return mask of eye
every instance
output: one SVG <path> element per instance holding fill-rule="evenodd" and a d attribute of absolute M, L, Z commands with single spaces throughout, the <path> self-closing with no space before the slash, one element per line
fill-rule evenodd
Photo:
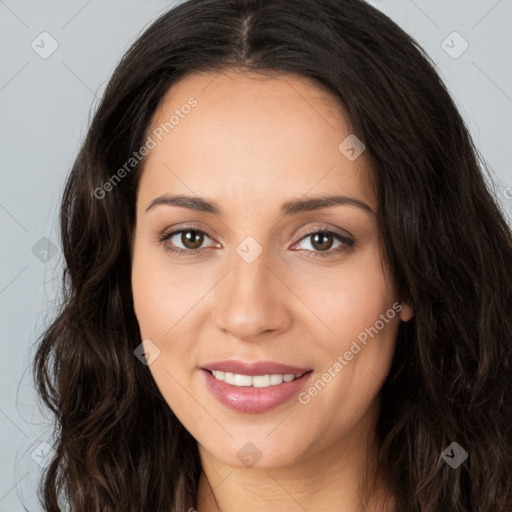
<path fill-rule="evenodd" d="M 304 241 L 310 240 L 309 245 L 312 249 L 302 249 L 308 251 L 308 258 L 325 257 L 340 253 L 349 249 L 355 244 L 354 240 L 348 237 L 330 230 L 322 229 L 317 228 L 302 234 L 302 238 L 292 246 L 293 250 Z M 201 247 L 207 238 L 212 240 L 204 231 L 193 228 L 184 228 L 163 234 L 158 241 L 163 245 L 165 250 L 180 257 L 195 256 L 204 253 L 212 247 Z M 334 250 L 331 250 L 337 240 L 338 244 Z M 183 246 L 179 248 L 179 243 Z"/>
<path fill-rule="evenodd" d="M 339 233 L 323 229 L 312 229 L 314 230 L 307 231 L 298 243 L 294 244 L 293 248 L 297 247 L 301 242 L 310 240 L 308 245 L 313 249 L 306 249 L 309 253 L 308 257 L 326 257 L 343 252 L 351 248 L 355 244 L 354 240 Z M 330 250 L 336 242 L 339 244 L 334 250 Z"/>
<path fill-rule="evenodd" d="M 159 242 L 163 245 L 165 250 L 180 256 L 192 256 L 200 254 L 209 248 L 200 248 L 206 238 L 211 239 L 204 231 L 196 229 L 188 228 L 186 229 L 177 230 L 169 233 L 165 233 L 160 237 Z M 177 244 L 181 244 L 185 247 L 176 247 Z"/>

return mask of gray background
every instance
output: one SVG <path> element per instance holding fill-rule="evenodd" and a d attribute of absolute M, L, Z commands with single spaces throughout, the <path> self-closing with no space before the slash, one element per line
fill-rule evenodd
<path fill-rule="evenodd" d="M 41 469 L 51 456 L 49 418 L 40 411 L 34 394 L 30 371 L 35 341 L 56 311 L 62 258 L 59 248 L 57 210 L 65 179 L 85 134 L 94 108 L 118 60 L 145 27 L 174 3 L 160 0 L 117 1 L 30 1 L 0 0 L 0 104 L 1 156 L 0 221 L 2 240 L 0 275 L 0 302 L 2 349 L 0 380 L 0 511 L 41 510 L 35 491 Z M 493 172 L 496 194 L 509 220 L 512 216 L 512 150 L 510 142 L 512 105 L 512 69 L 510 55 L 512 47 L 512 0 L 453 0 L 449 1 L 405 0 L 375 0 L 370 2 L 388 15 L 414 37 L 432 57 L 466 121 L 477 146 Z M 59 47 L 49 56 L 45 55 L 56 43 Z"/>

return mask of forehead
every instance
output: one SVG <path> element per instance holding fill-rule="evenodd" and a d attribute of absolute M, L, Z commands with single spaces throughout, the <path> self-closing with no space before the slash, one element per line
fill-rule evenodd
<path fill-rule="evenodd" d="M 343 106 L 334 95 L 310 79 L 298 75 L 273 72 L 269 75 L 231 71 L 192 73 L 173 85 L 164 96 L 147 130 L 148 136 L 157 130 L 161 137 L 146 159 L 141 186 L 150 187 L 155 194 L 158 187 L 179 188 L 181 192 L 215 196 L 221 199 L 228 194 L 247 194 L 256 199 L 274 195 L 301 196 L 310 192 L 347 192 L 363 197 L 375 208 L 371 190 L 371 177 L 368 161 L 364 152 L 353 162 L 340 149 L 340 144 L 352 134 L 352 126 Z"/>
<path fill-rule="evenodd" d="M 165 107 L 173 107 L 175 103 L 187 98 L 193 93 L 196 97 L 200 96 L 203 103 L 218 103 L 223 99 L 227 99 L 238 108 L 248 106 L 255 101 L 278 102 L 296 106 L 298 102 L 315 110 L 315 106 L 322 103 L 322 109 L 330 111 L 329 118 L 323 118 L 327 124 L 349 122 L 345 108 L 332 92 L 318 82 L 306 76 L 275 70 L 250 71 L 237 68 L 227 68 L 213 71 L 204 71 L 192 72 L 185 75 L 172 85 L 163 97 L 160 106 L 155 115 L 154 122 L 158 117 L 158 113 L 162 114 Z"/>

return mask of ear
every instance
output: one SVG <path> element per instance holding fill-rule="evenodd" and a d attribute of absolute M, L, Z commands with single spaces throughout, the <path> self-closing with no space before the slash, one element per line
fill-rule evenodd
<path fill-rule="evenodd" d="M 414 313 L 413 307 L 408 304 L 401 304 L 401 309 L 399 315 L 400 320 L 406 322 L 410 320 L 413 317 Z"/>

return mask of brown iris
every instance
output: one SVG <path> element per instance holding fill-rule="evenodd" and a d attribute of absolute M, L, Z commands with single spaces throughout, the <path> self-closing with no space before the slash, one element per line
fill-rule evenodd
<path fill-rule="evenodd" d="M 188 231 L 183 231 L 181 235 L 181 241 L 186 248 L 191 250 L 198 249 L 202 244 L 204 240 L 204 234 L 197 231 L 190 230 Z M 186 244 L 191 244 L 189 245 Z"/>

